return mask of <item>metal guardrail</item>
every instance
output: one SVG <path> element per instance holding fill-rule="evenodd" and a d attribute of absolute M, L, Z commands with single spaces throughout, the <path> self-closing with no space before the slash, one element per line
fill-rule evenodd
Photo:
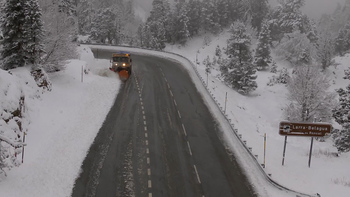
<path fill-rule="evenodd" d="M 238 130 L 234 128 L 234 126 L 231 122 L 231 121 L 224 112 L 223 110 L 213 96 L 205 83 L 204 79 L 201 77 L 195 65 L 187 58 L 179 54 L 172 52 L 158 50 L 154 50 L 145 48 L 129 46 L 115 45 L 107 45 L 99 44 L 93 43 L 95 44 L 85 44 L 88 45 L 93 45 L 110 46 L 121 47 L 134 48 L 152 51 L 156 51 L 171 54 L 182 58 L 189 62 L 196 74 L 199 79 L 201 80 L 202 84 L 206 90 L 212 100 L 216 104 L 218 108 L 229 124 L 231 128 L 231 131 L 235 134 L 236 138 L 240 141 L 241 145 L 243 146 L 250 156 L 256 163 L 256 164 L 266 180 L 275 187 L 281 190 L 287 191 L 296 194 L 296 197 L 319 197 L 321 196 L 317 194 L 313 195 L 307 194 L 290 189 L 280 184 L 271 178 L 265 171 L 257 159 L 249 148 L 246 143 L 244 143 L 239 135 Z"/>

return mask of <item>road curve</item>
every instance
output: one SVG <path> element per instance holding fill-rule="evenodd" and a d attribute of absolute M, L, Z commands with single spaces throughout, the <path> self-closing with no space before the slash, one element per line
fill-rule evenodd
<path fill-rule="evenodd" d="M 214 119 L 185 69 L 177 62 L 153 56 L 132 54 L 133 64 L 133 72 L 130 79 L 123 84 L 117 97 L 104 123 L 90 148 L 89 152 L 82 165 L 80 175 L 77 179 L 71 196 L 172 196 L 176 197 L 195 196 L 220 196 L 227 197 L 231 196 L 244 197 L 257 196 L 234 158 L 228 156 L 224 146 L 218 136 L 218 127 L 215 119 Z M 109 59 L 113 51 L 100 49 L 93 51 L 96 57 Z"/>

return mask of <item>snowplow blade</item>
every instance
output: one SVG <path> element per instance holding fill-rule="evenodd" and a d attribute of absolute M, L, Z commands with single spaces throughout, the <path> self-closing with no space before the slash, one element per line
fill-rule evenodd
<path fill-rule="evenodd" d="M 129 77 L 130 76 L 128 71 L 126 70 L 123 70 L 119 71 L 118 75 L 119 73 L 119 77 L 122 81 L 126 81 Z"/>

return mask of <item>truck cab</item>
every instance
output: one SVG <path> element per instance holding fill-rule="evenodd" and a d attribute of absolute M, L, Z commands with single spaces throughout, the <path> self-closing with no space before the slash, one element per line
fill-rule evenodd
<path fill-rule="evenodd" d="M 126 52 L 119 52 L 117 53 L 113 53 L 112 56 L 111 61 L 111 65 L 110 70 L 114 71 L 115 72 L 119 72 L 123 70 L 126 70 L 129 74 L 129 75 L 131 74 L 132 64 L 132 60 L 130 56 L 130 53 Z"/>

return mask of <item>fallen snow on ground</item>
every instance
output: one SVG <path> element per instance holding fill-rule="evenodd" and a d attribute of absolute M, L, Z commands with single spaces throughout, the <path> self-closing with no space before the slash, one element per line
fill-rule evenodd
<path fill-rule="evenodd" d="M 115 75 L 107 70 L 109 64 L 108 60 L 94 60 L 91 51 L 86 47 L 78 47 L 81 54 L 80 60 L 72 60 L 67 66 L 67 70 L 50 75 L 53 85 L 53 90 L 44 94 L 38 99 L 30 99 L 30 121 L 28 133 L 26 140 L 28 145 L 25 150 L 24 164 L 7 172 L 8 176 L 0 184 L 0 196 L 44 196 L 69 196 L 73 187 L 74 181 L 79 174 L 80 166 L 119 90 L 120 82 Z M 227 116 L 238 131 L 247 142 L 247 146 L 252 147 L 252 153 L 258 155 L 258 162 L 263 164 L 263 135 L 267 133 L 266 171 L 273 179 L 285 186 L 295 190 L 311 194 L 319 193 L 324 197 L 346 197 L 350 192 L 350 170 L 348 166 L 350 162 L 350 154 L 343 154 L 339 157 L 335 157 L 328 153 L 337 152 L 329 138 L 326 142 L 314 141 L 314 147 L 311 168 L 307 167 L 310 138 L 289 137 L 287 148 L 285 165 L 281 166 L 284 137 L 278 135 L 278 125 L 282 118 L 282 113 L 281 109 L 286 102 L 286 90 L 284 85 L 266 86 L 268 79 L 272 74 L 268 72 L 259 72 L 257 81 L 259 85 L 258 89 L 248 96 L 243 96 L 232 90 L 218 80 L 218 72 L 214 71 L 208 77 L 209 86 L 208 90 L 223 110 L 225 105 L 225 95 L 228 95 L 226 111 Z M 193 40 L 184 47 L 168 46 L 166 50 L 183 55 L 194 63 L 197 57 L 200 63 L 196 67 L 200 75 L 199 79 L 189 61 L 172 54 L 136 49 L 126 49 L 138 53 L 146 53 L 175 59 L 184 64 L 214 115 L 221 124 L 229 147 L 239 154 L 239 158 L 250 178 L 261 195 L 270 197 L 291 196 L 269 186 L 261 175 L 261 172 L 235 138 L 230 126 L 203 85 L 207 80 L 204 67 L 201 62 L 208 56 L 213 57 L 216 45 L 226 46 L 224 37 L 228 34 L 222 34 L 220 39 L 213 38 L 208 46 L 202 47 L 203 40 L 199 38 Z M 349 82 L 342 79 L 344 69 L 350 65 L 350 55 L 335 60 L 341 65 L 328 70 L 334 82 L 333 89 L 346 86 Z M 20 77 L 9 79 L 14 84 L 24 84 Z M 90 70 L 89 74 L 84 74 L 82 83 L 81 75 L 82 69 Z M 18 76 L 26 74 L 25 69 L 15 71 Z M 102 46 L 100 48 L 117 49 L 109 46 Z"/>
<path fill-rule="evenodd" d="M 81 55 L 81 60 L 71 60 L 64 71 L 49 75 L 53 84 L 52 91 L 41 95 L 41 99 L 31 100 L 29 105 L 31 109 L 30 115 L 31 117 L 28 132 L 26 139 L 27 145 L 25 149 L 24 163 L 19 168 L 14 168 L 7 173 L 7 178 L 0 183 L 0 196 L 14 197 L 25 196 L 41 197 L 48 196 L 69 196 L 73 187 L 74 182 L 79 172 L 81 164 L 88 150 L 104 120 L 106 115 L 115 99 L 121 82 L 113 75 L 107 76 L 109 63 L 108 61 L 94 61 L 92 54 L 89 48 L 79 47 Z M 93 71 L 88 74 L 84 74 L 83 83 L 81 77 L 82 69 L 89 69 Z M 29 72 L 22 69 L 22 71 L 16 71 L 17 75 Z M 19 77 L 12 80 L 21 80 Z M 93 73 L 99 73 L 102 75 L 97 75 Z"/>

